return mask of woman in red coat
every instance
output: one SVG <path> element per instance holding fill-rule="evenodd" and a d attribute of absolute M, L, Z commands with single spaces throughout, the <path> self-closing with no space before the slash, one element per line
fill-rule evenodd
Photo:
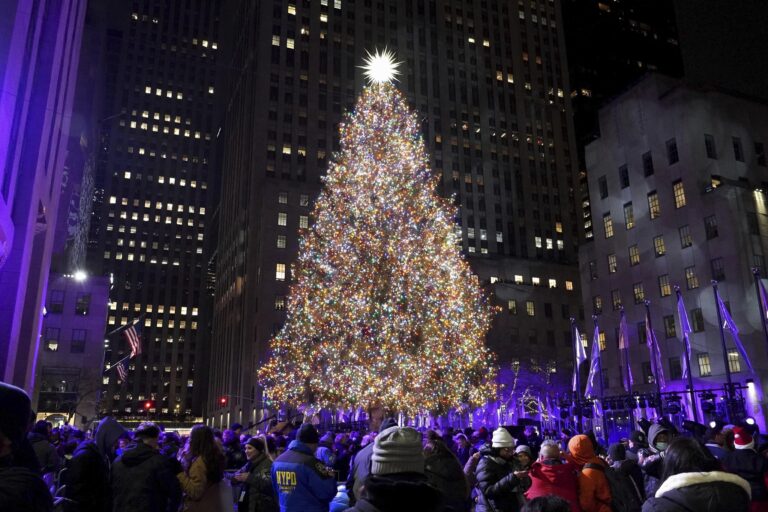
<path fill-rule="evenodd" d="M 530 488 L 526 491 L 525 495 L 528 500 L 549 495 L 559 496 L 568 502 L 571 512 L 581 512 L 578 494 L 578 469 L 576 465 L 570 462 L 563 462 L 559 444 L 553 440 L 545 440 L 541 446 L 538 461 L 532 465 L 528 475 L 532 483 Z"/>

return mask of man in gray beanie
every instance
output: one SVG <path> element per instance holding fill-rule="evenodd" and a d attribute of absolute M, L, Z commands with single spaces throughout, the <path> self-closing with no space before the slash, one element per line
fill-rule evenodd
<path fill-rule="evenodd" d="M 364 482 L 357 502 L 354 507 L 347 510 L 347 512 L 391 512 L 406 510 L 416 510 L 427 512 L 443 510 L 441 493 L 429 484 L 425 475 L 425 464 L 422 448 L 422 435 L 413 428 L 393 426 L 379 433 L 374 442 L 371 459 L 370 474 Z"/>

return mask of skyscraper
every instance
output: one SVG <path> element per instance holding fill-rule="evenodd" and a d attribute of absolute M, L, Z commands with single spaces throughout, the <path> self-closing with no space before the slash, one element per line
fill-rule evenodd
<path fill-rule="evenodd" d="M 124 2 L 114 7 L 113 25 L 107 32 L 108 60 L 102 142 L 104 150 L 99 158 L 89 252 L 90 266 L 94 271 L 114 276 L 107 328 L 108 332 L 136 321 L 142 337 L 143 353 L 128 362 L 128 381 L 120 383 L 115 370 L 106 373 L 103 412 L 120 416 L 148 416 L 157 419 L 190 421 L 201 414 L 207 338 L 201 317 L 207 263 L 205 230 L 211 213 L 210 201 L 215 182 L 213 168 L 215 131 L 214 110 L 215 77 L 218 48 L 218 1 Z M 119 333 L 106 337 L 106 362 L 108 366 L 129 354 L 129 347 Z"/>
<path fill-rule="evenodd" d="M 45 297 L 65 162 L 86 6 L 85 0 L 55 2 L 2 0 L 0 4 L 3 19 L 0 33 L 0 167 L 0 380 L 31 390 L 33 386 Z"/>
<path fill-rule="evenodd" d="M 338 125 L 364 85 L 360 69 L 366 50 L 389 47 L 404 64 L 400 86 L 423 118 L 423 132 L 434 171 L 442 176 L 441 193 L 455 197 L 462 247 L 480 278 L 503 310 L 496 318 L 488 342 L 500 356 L 507 375 L 510 361 L 525 370 L 520 381 L 547 383 L 554 377 L 570 378 L 570 316 L 580 317 L 576 254 L 582 234 L 576 207 L 576 165 L 561 17 L 557 1 L 549 0 L 521 3 L 493 2 L 333 0 L 281 0 L 263 3 L 230 1 L 222 16 L 223 85 L 222 184 L 216 292 L 208 411 L 214 424 L 257 420 L 262 404 L 255 371 L 266 356 L 267 339 L 281 326 L 291 278 L 290 267 L 298 249 L 298 230 L 309 226 L 311 209 L 328 162 L 338 145 Z"/>

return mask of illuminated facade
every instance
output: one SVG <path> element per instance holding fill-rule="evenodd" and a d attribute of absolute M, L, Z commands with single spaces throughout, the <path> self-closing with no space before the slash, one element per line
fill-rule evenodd
<path fill-rule="evenodd" d="M 143 353 L 128 363 L 129 382 L 120 384 L 114 371 L 107 374 L 103 412 L 118 416 L 150 415 L 155 419 L 190 421 L 201 414 L 205 374 L 204 352 L 208 341 L 201 319 L 207 261 L 206 231 L 211 213 L 215 129 L 214 120 L 214 83 L 218 50 L 217 2 L 196 2 L 192 9 L 183 1 L 128 3 L 121 4 L 120 25 L 108 30 L 104 134 L 95 187 L 95 215 L 91 227 L 89 252 L 90 266 L 98 273 L 113 275 L 114 281 L 107 323 L 108 332 L 138 319 L 143 339 Z M 117 333 L 106 340 L 106 364 L 114 363 L 130 352 L 124 339 Z"/>
<path fill-rule="evenodd" d="M 224 117 L 219 244 L 213 334 L 217 347 L 212 351 L 208 413 L 213 424 L 257 420 L 262 399 L 254 376 L 266 356 L 267 339 L 281 327 L 298 245 L 298 230 L 308 225 L 313 201 L 332 153 L 338 149 L 338 125 L 364 85 L 362 65 L 367 50 L 390 48 L 402 63 L 398 86 L 424 118 L 422 129 L 433 169 L 442 176 L 440 192 L 455 197 L 462 247 L 482 281 L 504 310 L 497 315 L 488 341 L 506 366 L 515 359 L 525 366 L 556 369 L 563 381 L 570 378 L 570 316 L 580 317 L 581 294 L 578 289 L 577 246 L 583 235 L 575 204 L 576 164 L 561 17 L 558 2 L 543 0 L 518 6 L 502 2 L 402 2 L 325 0 L 291 0 L 266 3 L 234 2 L 222 16 L 222 51 Z"/>
<path fill-rule="evenodd" d="M 629 351 L 636 392 L 647 393 L 655 390 L 645 339 L 645 299 L 650 301 L 652 324 L 661 348 L 663 369 L 669 390 L 684 390 L 681 332 L 674 287 L 679 285 L 693 330 L 691 337 L 694 385 L 698 389 L 721 387 L 725 380 L 725 365 L 711 280 L 719 281 L 719 292 L 729 308 L 756 372 L 751 375 L 726 331 L 729 365 L 734 381 L 743 384 L 754 378 L 758 391 L 747 405 L 748 414 L 762 419 L 761 402 L 766 383 L 761 377 L 766 368 L 766 340 L 760 319 L 752 268 L 759 268 L 765 278 L 767 270 L 765 257 L 768 244 L 768 212 L 765 195 L 767 170 L 765 148 L 768 143 L 768 106 L 710 88 L 691 87 L 677 80 L 652 74 L 600 110 L 601 137 L 587 147 L 586 152 L 593 217 L 599 220 L 593 240 L 580 248 L 583 302 L 592 305 L 588 313 L 598 313 L 608 341 L 603 356 L 606 395 L 623 394 L 617 351 L 620 305 L 626 310 L 630 337 Z"/>

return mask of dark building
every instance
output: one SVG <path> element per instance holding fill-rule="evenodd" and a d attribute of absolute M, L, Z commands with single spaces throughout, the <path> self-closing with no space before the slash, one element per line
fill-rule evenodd
<path fill-rule="evenodd" d="M 267 356 L 267 341 L 281 326 L 291 278 L 290 267 L 298 251 L 297 230 L 308 225 L 311 209 L 332 152 L 338 150 L 338 125 L 364 85 L 360 68 L 367 50 L 390 48 L 403 63 L 399 86 L 424 118 L 423 133 L 434 171 L 442 177 L 441 193 L 455 197 L 463 249 L 481 280 L 504 310 L 496 317 L 488 342 L 499 355 L 506 378 L 510 367 L 522 368 L 532 384 L 543 386 L 555 379 L 570 380 L 570 316 L 581 317 L 576 255 L 583 233 L 576 201 L 578 177 L 560 7 L 554 0 L 514 3 L 482 0 L 464 1 L 281 0 L 270 2 L 229 1 L 222 14 L 222 158 L 222 185 L 213 332 L 217 348 L 212 351 L 208 414 L 215 425 L 258 420 L 262 403 L 255 372 Z"/>
<path fill-rule="evenodd" d="M 115 372 L 108 373 L 102 412 L 119 416 L 148 416 L 156 419 L 190 421 L 202 414 L 205 375 L 207 335 L 201 314 L 206 296 L 204 289 L 207 269 L 206 235 L 214 189 L 214 93 L 218 47 L 218 1 L 166 1 L 122 2 L 111 7 L 111 24 L 106 37 L 107 64 L 101 141 L 103 152 L 98 156 L 94 200 L 94 217 L 90 225 L 89 265 L 95 272 L 112 275 L 114 284 L 111 292 L 107 331 L 137 320 L 143 338 L 143 353 L 129 362 L 129 379 L 121 384 Z M 108 367 L 130 352 L 124 339 L 118 334 L 107 337 L 105 362 Z"/>

